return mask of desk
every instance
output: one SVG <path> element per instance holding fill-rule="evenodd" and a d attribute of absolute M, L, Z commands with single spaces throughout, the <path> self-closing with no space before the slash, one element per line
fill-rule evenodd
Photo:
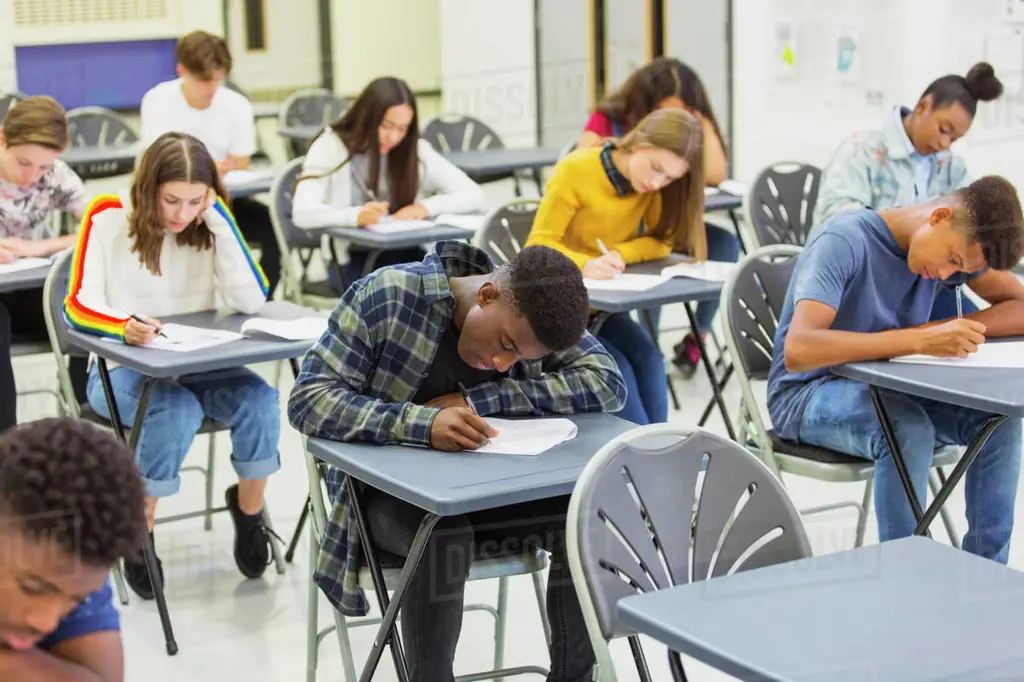
<path fill-rule="evenodd" d="M 274 171 L 264 177 L 259 177 L 244 183 L 237 183 L 230 185 L 226 185 L 225 189 L 232 199 L 252 197 L 253 196 L 266 193 L 270 191 L 277 171 Z M 261 172 L 261 169 L 254 172 Z"/>
<path fill-rule="evenodd" d="M 1021 387 L 1024 371 L 991 368 L 957 369 L 934 365 L 881 361 L 846 364 L 833 368 L 832 373 L 845 378 L 869 384 L 873 406 L 905 491 L 918 523 L 914 534 L 927 534 L 930 525 L 950 494 L 996 428 L 1009 417 L 1024 418 L 1024 391 Z M 906 465 L 896 441 L 894 430 L 881 398 L 880 389 L 886 389 L 993 414 L 985 423 L 975 441 L 971 443 L 926 510 L 922 511 L 911 485 Z"/>
<path fill-rule="evenodd" d="M 740 244 L 741 250 L 745 255 L 749 252 L 743 239 L 743 235 L 736 212 L 742 207 L 744 201 L 743 197 L 725 192 L 721 190 L 717 190 L 711 194 L 705 194 L 705 213 L 720 212 L 727 212 L 733 225 L 735 233 Z"/>
<path fill-rule="evenodd" d="M 1006 680 L 1024 679 L 1024 656 L 1020 654 L 1019 634 L 1024 624 L 1024 574 L 977 556 L 920 538 L 909 538 L 802 560 L 620 599 L 616 612 L 622 624 L 743 681 L 856 682 L 879 680 L 906 682 Z"/>
<path fill-rule="evenodd" d="M 130 174 L 134 171 L 135 160 L 142 149 L 137 145 L 130 145 L 121 147 L 86 147 L 70 148 L 65 151 L 61 158 L 84 180 L 90 180 L 113 177 Z"/>
<path fill-rule="evenodd" d="M 140 348 L 103 340 L 99 337 L 68 328 L 69 343 L 82 350 L 96 354 L 99 374 L 107 403 L 114 432 L 118 438 L 134 449 L 137 443 L 148 405 L 149 394 L 154 380 L 239 367 L 253 363 L 291 359 L 293 371 L 297 373 L 296 359 L 312 346 L 310 341 L 278 341 L 258 339 L 244 339 L 189 353 Z M 108 361 L 136 370 L 148 378 L 142 387 L 136 415 L 130 433 L 126 436 L 111 386 Z M 243 322 L 253 316 L 207 312 L 165 317 L 163 321 L 239 332 Z M 144 553 L 150 576 L 154 579 L 154 590 L 168 654 L 173 655 L 178 651 L 162 586 L 157 578 L 154 549 L 146 541 Z M 321 314 L 290 303 L 272 301 L 264 305 L 257 316 L 286 320 Z"/>
<path fill-rule="evenodd" d="M 443 156 L 477 182 L 482 182 L 489 178 L 505 176 L 520 170 L 530 170 L 539 193 L 543 195 L 544 186 L 541 172 L 543 168 L 555 165 L 560 157 L 561 151 L 553 148 L 490 148 L 484 149 L 449 151 L 443 152 Z"/>
<path fill-rule="evenodd" d="M 279 127 L 277 132 L 281 136 L 290 141 L 296 142 L 306 146 L 327 126 L 317 125 L 311 126 L 297 126 Z"/>
<path fill-rule="evenodd" d="M 633 310 L 640 311 L 642 321 L 656 340 L 658 335 L 648 312 L 652 308 L 673 303 L 683 303 L 691 328 L 698 329 L 693 304 L 720 298 L 723 283 L 688 278 L 677 277 L 645 291 L 589 291 L 590 306 L 596 310 L 609 313 L 627 313 Z M 710 360 L 701 334 L 693 334 L 701 355 L 701 360 L 713 390 L 713 399 L 706 407 L 698 423 L 702 427 L 709 417 L 713 407 L 717 406 L 722 417 L 728 434 L 733 441 L 737 439 L 721 392 L 731 373 L 730 366 L 720 381 Z M 668 258 L 630 266 L 626 269 L 626 273 L 647 274 L 659 274 L 663 268 L 684 260 L 682 256 L 674 254 Z M 669 387 L 678 410 L 678 401 L 670 380 Z"/>
<path fill-rule="evenodd" d="M 461 514 L 570 494 L 579 475 L 591 457 L 608 441 L 633 427 L 630 423 L 608 414 L 583 414 L 570 417 L 578 426 L 578 437 L 534 457 L 465 453 L 448 453 L 402 445 L 388 446 L 339 442 L 310 438 L 306 444 L 311 455 L 347 474 L 362 543 L 384 616 L 360 679 L 368 681 L 377 668 L 385 643 L 392 642 L 391 634 L 411 576 L 422 558 L 428 536 L 440 517 Z M 357 480 L 419 507 L 427 511 L 390 600 L 372 543 L 367 542 L 366 524 Z M 400 648 L 392 644 L 391 649 L 400 680 L 409 680 Z"/>
<path fill-rule="evenodd" d="M 42 289 L 51 266 L 41 266 L 36 268 L 11 272 L 0 274 L 0 293 L 9 293 L 19 291 L 37 289 Z"/>
<path fill-rule="evenodd" d="M 376 260 L 382 252 L 415 247 L 425 243 L 449 240 L 471 239 L 477 234 L 475 230 L 449 225 L 436 224 L 432 226 L 414 230 L 405 230 L 391 233 L 351 226 L 330 228 L 325 231 L 328 235 L 346 241 L 351 245 L 367 249 L 368 253 L 363 274 L 368 276 L 375 268 Z M 341 268 L 333 242 L 328 242 L 332 263 L 335 268 Z M 337 271 L 338 281 L 342 281 L 341 273 Z"/>

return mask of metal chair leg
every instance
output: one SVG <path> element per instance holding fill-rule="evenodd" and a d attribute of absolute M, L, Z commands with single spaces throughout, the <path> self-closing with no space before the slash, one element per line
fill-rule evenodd
<path fill-rule="evenodd" d="M 946 505 L 940 509 L 940 515 L 951 544 L 954 548 L 961 549 L 961 541 L 953 519 Z M 939 467 L 938 469 L 932 469 L 929 473 L 929 488 L 934 496 L 943 485 L 944 474 Z"/>
<path fill-rule="evenodd" d="M 345 681 L 354 681 L 359 679 L 356 674 L 352 649 L 345 616 L 336 609 L 333 609 L 333 615 L 335 623 L 335 629 L 338 640 L 345 671 Z"/>
<path fill-rule="evenodd" d="M 204 528 L 207 532 L 212 530 L 214 509 L 214 471 L 216 451 L 216 434 L 212 433 L 208 435 L 208 460 L 206 469 L 204 473 L 205 477 L 206 514 L 204 520 Z"/>
<path fill-rule="evenodd" d="M 494 640 L 495 638 L 494 661 L 494 670 L 499 670 L 504 667 L 505 639 L 507 615 L 508 589 L 508 577 L 501 577 L 498 581 L 497 615 L 495 623 Z M 494 682 L 500 682 L 504 678 L 496 677 Z"/>
<path fill-rule="evenodd" d="M 114 584 L 118 597 L 119 601 L 122 606 L 127 606 L 129 603 L 129 596 L 121 564 L 118 562 L 114 567 L 112 571 L 114 580 Z"/>
<path fill-rule="evenodd" d="M 312 572 L 308 578 L 307 635 L 306 682 L 316 682 L 318 662 L 319 634 L 318 618 L 319 596 L 319 590 L 312 578 Z M 318 549 L 315 543 L 310 542 L 310 567 L 314 566 L 317 560 Z M 355 679 L 350 677 L 349 680 Z"/>
<path fill-rule="evenodd" d="M 552 637 L 551 626 L 547 616 L 546 605 L 546 586 L 540 572 L 534 572 L 531 576 L 535 593 L 538 608 L 540 616 L 546 644 L 550 647 L 552 642 Z"/>
<path fill-rule="evenodd" d="M 869 479 L 865 484 L 865 489 L 858 517 L 855 540 L 855 548 L 862 547 L 868 519 L 870 514 L 874 485 L 873 479 Z"/>
<path fill-rule="evenodd" d="M 262 514 L 265 525 L 270 532 L 270 544 L 271 552 L 276 571 L 279 576 L 285 574 L 285 563 L 281 552 L 280 543 L 275 533 L 273 533 L 273 522 L 265 501 Z"/>

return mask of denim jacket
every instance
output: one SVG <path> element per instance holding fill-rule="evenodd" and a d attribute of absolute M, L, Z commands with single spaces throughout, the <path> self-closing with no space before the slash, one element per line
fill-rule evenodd
<path fill-rule="evenodd" d="M 942 196 L 971 182 L 964 160 L 950 151 L 940 152 L 932 156 L 932 168 L 926 196 L 915 196 L 914 170 L 908 140 L 898 117 L 890 113 L 880 127 L 859 131 L 842 143 L 823 172 L 816 204 L 814 225 L 818 226 L 831 215 L 843 209 L 866 207 L 881 209 L 910 204 Z"/>

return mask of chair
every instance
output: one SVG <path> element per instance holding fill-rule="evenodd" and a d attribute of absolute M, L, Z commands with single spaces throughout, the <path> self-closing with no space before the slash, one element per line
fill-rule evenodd
<path fill-rule="evenodd" d="M 477 240 L 480 247 L 497 263 L 506 263 L 526 245 L 540 201 L 535 199 L 517 199 L 503 205 L 489 215 Z"/>
<path fill-rule="evenodd" d="M 294 93 L 287 98 L 281 106 L 278 122 L 278 128 L 305 127 L 317 127 L 321 129 L 341 116 L 350 105 L 350 101 L 325 89 L 305 89 Z M 308 142 L 289 140 L 289 158 L 292 159 L 305 154 Z"/>
<path fill-rule="evenodd" d="M 79 404 L 75 398 L 65 357 L 76 353 L 71 342 L 63 310 L 64 300 L 67 293 L 73 250 L 69 249 L 56 256 L 44 285 L 44 313 L 51 347 L 57 366 L 59 391 L 62 398 L 64 414 L 91 422 L 108 429 L 112 428 L 111 422 L 95 412 L 88 403 Z M 200 517 L 204 517 L 204 530 L 212 530 L 212 518 L 214 514 L 228 511 L 228 507 L 215 507 L 213 498 L 214 468 L 216 449 L 215 433 L 228 430 L 226 426 L 208 419 L 203 424 L 198 433 L 208 435 L 208 455 L 206 465 L 182 467 L 181 472 L 194 471 L 203 474 L 205 486 L 205 507 L 201 510 L 155 519 L 157 524 Z M 284 574 L 284 563 L 280 554 L 276 539 L 272 537 L 271 546 L 276 569 L 279 574 Z M 129 603 L 119 566 L 115 571 L 117 587 L 122 604 Z M 265 506 L 264 515 L 268 530 L 273 528 L 269 512 Z"/>
<path fill-rule="evenodd" d="M 468 151 L 488 149 L 503 149 L 505 146 L 499 135 L 485 123 L 473 117 L 454 113 L 445 113 L 429 121 L 420 133 L 422 138 L 431 143 L 437 151 L 442 153 L 456 151 Z M 481 185 L 513 178 L 515 196 L 519 198 L 522 194 L 519 175 L 514 172 L 492 174 L 471 175 L 472 179 Z M 539 192 L 544 193 L 538 173 L 535 177 Z"/>
<path fill-rule="evenodd" d="M 67 112 L 69 139 L 71 148 L 130 148 L 139 143 L 139 136 L 124 117 L 114 111 L 101 107 L 79 107 Z M 120 159 L 91 163 L 80 173 L 84 179 L 93 180 L 129 174 L 134 171 L 135 157 L 126 156 Z"/>
<path fill-rule="evenodd" d="M 765 424 L 768 422 L 753 391 L 753 382 L 766 382 L 771 364 L 776 330 L 787 289 L 801 248 L 793 245 L 777 245 L 762 248 L 742 260 L 722 290 L 721 307 L 726 341 L 741 389 L 741 400 L 739 416 L 740 440 L 752 448 L 771 470 L 781 477 L 782 472 L 828 482 L 865 482 L 865 492 L 861 502 L 841 502 L 802 511 L 809 514 L 850 507 L 858 512 L 855 547 L 862 544 L 870 507 L 874 470 L 874 462 L 819 447 L 783 440 Z M 936 450 L 934 466 L 953 465 L 960 456 L 960 448 L 950 447 Z M 943 507 L 942 518 L 954 547 L 959 544 L 949 512 Z M 939 487 L 933 472 L 929 482 L 933 492 Z"/>
<path fill-rule="evenodd" d="M 0 120 L 2 120 L 3 116 L 19 102 L 28 98 L 28 95 L 17 91 L 9 92 L 0 95 Z"/>
<path fill-rule="evenodd" d="M 314 255 L 320 252 L 323 231 L 304 230 L 296 226 L 292 218 L 292 211 L 295 183 L 301 172 L 304 157 L 300 156 L 291 160 L 276 176 L 271 187 L 270 218 L 282 256 L 282 282 L 285 298 L 303 306 L 331 310 L 337 302 L 338 296 L 327 279 L 311 281 L 308 276 L 308 269 Z"/>
<path fill-rule="evenodd" d="M 751 226 L 758 247 L 776 244 L 789 244 L 801 246 L 806 242 L 812 227 L 814 209 L 820 185 L 821 169 L 810 165 L 793 162 L 786 162 L 773 165 L 761 171 L 751 186 L 744 205 L 747 213 L 747 224 Z"/>
<path fill-rule="evenodd" d="M 619 623 L 615 612 L 618 600 L 630 596 L 811 556 L 811 550 L 800 516 L 779 481 L 765 465 L 738 444 L 701 429 L 693 431 L 661 424 L 634 428 L 610 441 L 590 460 L 577 482 L 569 504 L 567 541 L 570 569 L 598 663 L 598 679 L 607 682 L 617 680 L 608 645 L 613 638 L 627 637 L 642 681 L 651 679 L 637 634 Z"/>
<path fill-rule="evenodd" d="M 550 646 L 551 634 L 545 611 L 546 590 L 541 574 L 548 566 L 547 554 L 541 550 L 484 559 L 477 558 L 472 562 L 468 581 L 498 579 L 498 598 L 496 607 L 485 604 L 466 604 L 463 612 L 483 611 L 495 617 L 495 645 L 493 670 L 455 677 L 460 681 L 495 679 L 526 674 L 546 676 L 549 671 L 539 666 L 524 666 L 503 669 L 508 593 L 508 579 L 513 576 L 530 574 L 546 640 Z M 335 625 L 320 630 L 318 625 L 319 589 L 310 576 L 308 590 L 307 640 L 307 682 L 316 682 L 319 644 L 333 630 L 338 638 L 345 671 L 345 680 L 351 682 L 357 679 L 348 629 L 355 627 L 378 626 L 380 618 L 362 618 L 353 623 L 337 610 L 332 608 Z M 326 489 L 326 466 L 306 451 L 305 456 L 309 487 L 310 531 L 310 567 L 317 565 L 320 542 L 327 523 L 329 496 Z M 385 580 L 389 585 L 398 582 L 402 567 L 402 558 L 381 556 Z M 365 590 L 373 590 L 374 586 L 369 569 L 365 567 L 360 571 L 359 584 Z"/>

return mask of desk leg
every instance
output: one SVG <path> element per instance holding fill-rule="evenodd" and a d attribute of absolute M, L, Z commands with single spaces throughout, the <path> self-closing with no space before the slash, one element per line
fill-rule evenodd
<path fill-rule="evenodd" d="M 647 329 L 656 346 L 658 346 L 658 342 L 659 334 L 654 325 L 648 309 L 640 309 L 639 313 L 644 325 Z M 678 411 L 682 408 L 673 383 L 670 376 L 667 375 L 667 387 L 675 410 Z"/>
<path fill-rule="evenodd" d="M 363 271 L 363 276 L 369 275 L 374 271 L 376 262 L 381 253 L 379 250 L 372 250 L 368 252 Z"/>
<path fill-rule="evenodd" d="M 428 513 L 424 516 L 402 570 L 401 575 L 390 599 L 381 567 L 370 539 L 357 482 L 349 475 L 347 483 L 364 554 L 371 573 L 379 606 L 383 616 L 360 678 L 360 682 L 370 682 L 377 668 L 385 645 L 389 645 L 400 682 L 409 682 L 408 670 L 396 625 L 397 617 L 405 597 L 413 573 L 419 565 L 425 551 L 428 537 L 441 517 Z"/>
<path fill-rule="evenodd" d="M 873 385 L 869 388 L 873 407 L 882 430 L 883 436 L 888 446 L 896 469 L 916 520 L 920 523 L 923 517 L 923 512 L 914 492 L 906 465 L 899 448 L 893 427 L 885 408 L 880 389 Z"/>
<path fill-rule="evenodd" d="M 693 336 L 700 352 L 701 360 L 713 391 L 713 399 L 719 410 L 722 417 L 728 434 L 731 440 L 736 441 L 735 433 L 721 392 L 722 386 L 719 382 L 714 367 L 708 356 L 706 346 L 700 333 L 692 303 L 686 302 L 684 306 L 691 328 L 694 332 Z"/>
<path fill-rule="evenodd" d="M 308 495 L 303 504 L 297 524 L 284 558 L 286 563 L 292 563 L 294 558 L 298 543 L 302 533 L 310 511 L 309 506 L 309 501 Z M 289 361 L 293 374 L 293 378 L 297 379 L 300 369 L 297 358 L 291 358 Z"/>
<path fill-rule="evenodd" d="M 708 403 L 705 408 L 698 423 L 698 426 L 704 426 L 714 409 L 715 405 L 713 397 Z M 719 383 L 720 390 L 724 389 L 734 370 L 734 366 L 730 363 L 726 368 Z"/>
<path fill-rule="evenodd" d="M 728 211 L 731 220 L 743 254 L 747 255 L 749 252 L 744 240 L 743 235 L 735 209 Z"/>
<path fill-rule="evenodd" d="M 106 360 L 98 357 L 98 371 L 111 418 L 112 427 L 116 436 L 134 451 L 141 433 L 141 429 L 148 406 L 148 402 L 153 382 L 153 378 L 147 378 L 143 385 L 136 414 L 130 434 L 126 437 L 123 424 L 113 391 Z M 154 596 L 165 637 L 165 644 L 168 655 L 174 656 L 178 650 L 162 584 L 156 562 L 155 550 L 148 536 L 144 542 L 143 554 L 154 591 Z"/>
<path fill-rule="evenodd" d="M 679 653 L 675 651 L 669 650 L 669 661 L 670 671 L 675 682 L 687 682 L 687 679 Z"/>

